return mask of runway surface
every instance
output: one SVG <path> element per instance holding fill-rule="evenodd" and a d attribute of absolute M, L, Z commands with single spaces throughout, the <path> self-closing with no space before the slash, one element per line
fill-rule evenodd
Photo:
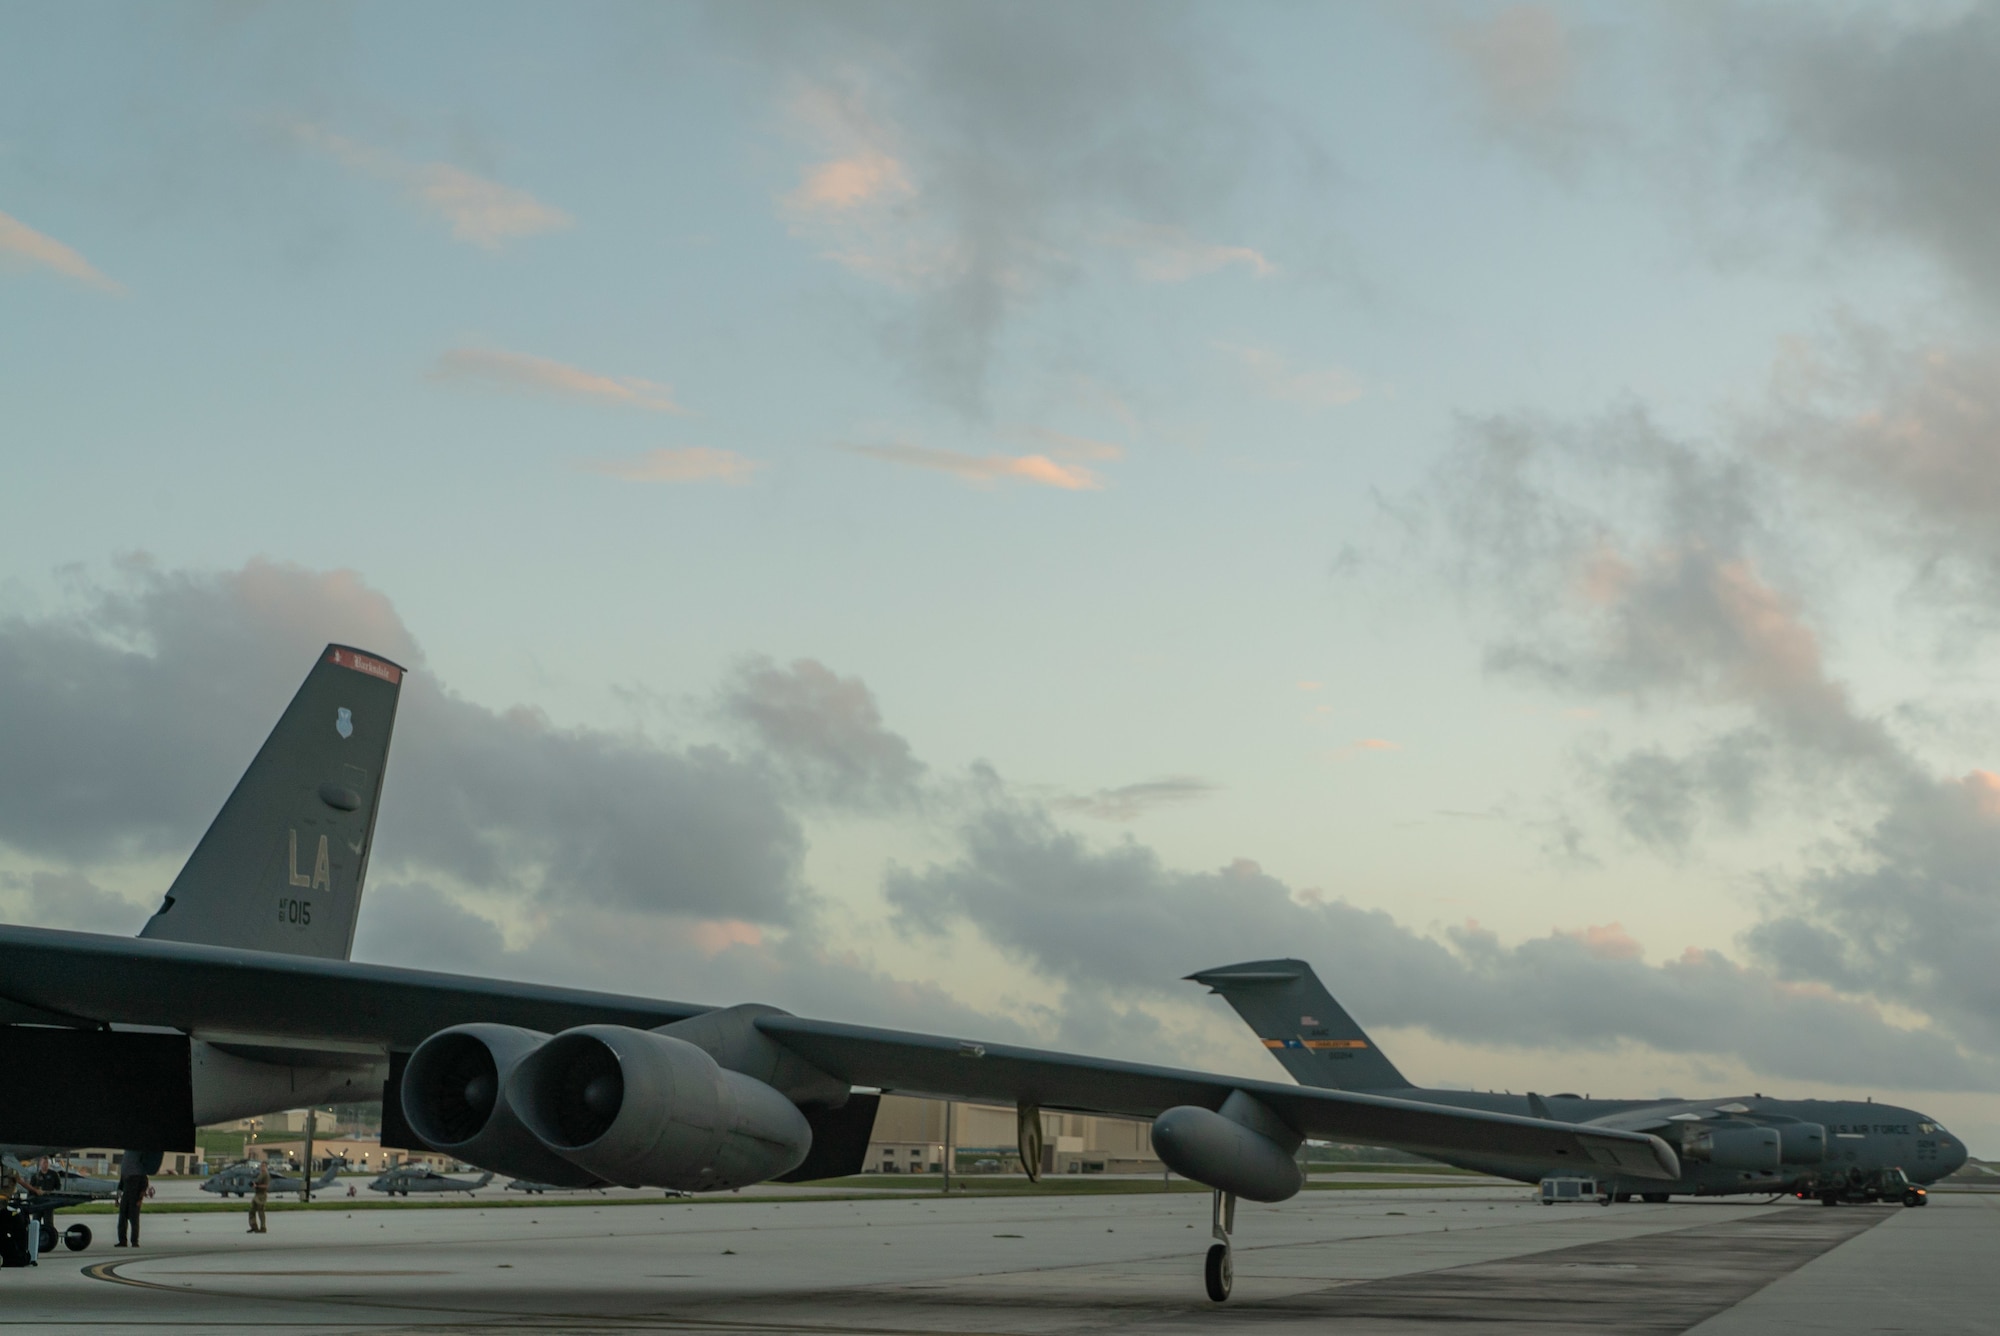
<path fill-rule="evenodd" d="M 247 1236 L 239 1214 L 156 1214 L 147 1221 L 145 1249 L 115 1251 L 99 1216 L 99 1241 L 86 1252 L 48 1254 L 39 1270 L 0 1272 L 0 1327 L 31 1330 L 280 1329 L 290 1332 L 641 1331 L 732 1333 L 1084 1333 L 1136 1331 L 1553 1332 L 2000 1331 L 2000 1196 L 1942 1196 L 1924 1210 L 1721 1202 L 1541 1207 L 1520 1188 L 1445 1188 L 1311 1193 L 1277 1207 L 1240 1208 L 1234 1298 L 1220 1307 L 1202 1297 L 1199 1262 L 1208 1242 L 1208 1201 L 1198 1195 L 612 1204 L 524 1209 L 326 1211 L 273 1214 L 270 1235 Z"/>

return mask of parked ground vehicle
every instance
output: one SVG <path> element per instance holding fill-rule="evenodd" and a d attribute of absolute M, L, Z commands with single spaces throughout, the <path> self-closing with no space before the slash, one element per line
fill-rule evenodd
<path fill-rule="evenodd" d="M 1560 1202 L 1573 1203 L 1596 1199 L 1600 1205 L 1609 1206 L 1614 1198 L 1609 1185 L 1592 1178 L 1553 1176 L 1541 1179 L 1539 1186 L 1539 1199 L 1542 1205 L 1553 1205 Z"/>
<path fill-rule="evenodd" d="M 1854 1173 L 1847 1178 L 1800 1189 L 1796 1195 L 1801 1198 L 1817 1197 L 1825 1206 L 1882 1202 L 1898 1202 L 1908 1208 L 1928 1205 L 1927 1189 L 1912 1182 L 1901 1168 L 1890 1168 L 1870 1173 Z"/>

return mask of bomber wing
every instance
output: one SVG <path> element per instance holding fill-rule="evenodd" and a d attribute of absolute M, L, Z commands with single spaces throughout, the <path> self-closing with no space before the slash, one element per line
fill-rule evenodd
<path fill-rule="evenodd" d="M 1237 1090 L 1254 1096 L 1304 1137 L 1355 1141 L 1421 1152 L 1426 1149 L 1484 1153 L 1538 1165 L 1573 1164 L 1580 1171 L 1613 1171 L 1639 1178 L 1674 1180 L 1681 1175 L 1676 1155 L 1662 1140 L 1644 1133 L 1438 1106 L 1404 1099 L 1268 1082 L 1010 1046 L 856 1026 L 779 1014 L 758 1017 L 757 1029 L 820 1069 L 851 1083 L 922 1095 L 1146 1118 L 1183 1104 L 1217 1109 Z"/>
<path fill-rule="evenodd" d="M 553 1033 L 585 1023 L 654 1028 L 712 1010 L 704 1006 L 243 949 L 0 925 L 0 1020 L 66 1018 L 73 1024 L 167 1026 L 196 1035 L 244 1035 L 298 1044 L 365 1044 L 408 1051 L 441 1028 L 483 1020 Z M 1301 1087 L 1017 1047 L 767 1014 L 755 1021 L 761 1032 L 821 1070 L 852 1084 L 945 1097 L 1148 1118 L 1182 1104 L 1217 1109 L 1238 1089 L 1257 1098 L 1301 1134 L 1411 1149 L 1483 1153 L 1535 1165 L 1565 1165 L 1665 1181 L 1680 1177 L 1676 1155 L 1664 1142 L 1643 1132 L 1557 1122 L 1342 1091 Z"/>

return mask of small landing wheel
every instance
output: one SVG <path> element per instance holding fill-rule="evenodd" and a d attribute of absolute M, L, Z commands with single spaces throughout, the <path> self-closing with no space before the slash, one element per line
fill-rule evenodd
<path fill-rule="evenodd" d="M 1233 1265 L 1230 1248 L 1226 1244 L 1216 1243 L 1208 1250 L 1205 1266 L 1205 1280 L 1208 1297 L 1218 1303 L 1226 1301 L 1230 1296 L 1233 1286 Z"/>
<path fill-rule="evenodd" d="M 39 1223 L 40 1233 L 39 1248 L 41 1252 L 52 1252 L 57 1248 L 59 1241 L 59 1234 L 52 1222 L 45 1219 Z"/>
<path fill-rule="evenodd" d="M 63 1233 L 63 1245 L 71 1251 L 78 1252 L 87 1249 L 92 1241 L 92 1233 L 88 1226 L 79 1223 L 70 1225 Z"/>

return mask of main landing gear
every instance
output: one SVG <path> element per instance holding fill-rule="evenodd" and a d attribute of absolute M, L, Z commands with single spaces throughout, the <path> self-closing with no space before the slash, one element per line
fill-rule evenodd
<path fill-rule="evenodd" d="M 1217 1240 L 1207 1252 L 1204 1272 L 1207 1295 L 1213 1301 L 1219 1303 L 1229 1299 L 1233 1286 L 1233 1265 L 1230 1242 L 1236 1205 L 1235 1194 L 1217 1190 L 1213 1194 L 1212 1217 L 1212 1236 Z"/>

